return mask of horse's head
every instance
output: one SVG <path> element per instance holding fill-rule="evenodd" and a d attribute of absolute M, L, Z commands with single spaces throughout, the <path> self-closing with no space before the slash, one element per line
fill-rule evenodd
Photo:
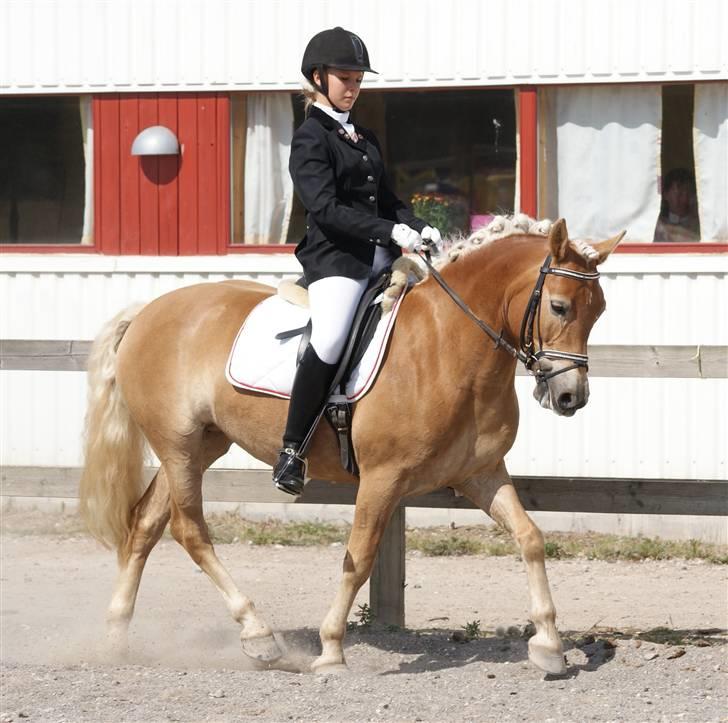
<path fill-rule="evenodd" d="M 537 379 L 534 395 L 541 405 L 563 416 L 571 416 L 587 403 L 589 394 L 587 374 L 587 339 L 594 324 L 605 308 L 604 296 L 598 280 L 597 266 L 605 260 L 623 238 L 624 232 L 614 237 L 591 245 L 581 241 L 568 239 L 565 220 L 561 219 L 551 227 L 548 239 L 550 261 L 547 272 L 545 262 L 536 289 L 541 285 L 540 293 L 534 292 L 531 297 L 532 311 L 529 319 L 528 308 L 522 324 L 521 343 L 530 358 L 531 368 Z"/>

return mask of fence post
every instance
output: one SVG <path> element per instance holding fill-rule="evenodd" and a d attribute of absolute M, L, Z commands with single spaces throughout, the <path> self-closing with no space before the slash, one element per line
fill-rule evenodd
<path fill-rule="evenodd" d="M 370 578 L 370 605 L 373 614 L 379 623 L 404 627 L 405 622 L 404 605 L 405 565 L 405 506 L 398 506 L 394 511 L 380 543 L 378 552 Z"/>

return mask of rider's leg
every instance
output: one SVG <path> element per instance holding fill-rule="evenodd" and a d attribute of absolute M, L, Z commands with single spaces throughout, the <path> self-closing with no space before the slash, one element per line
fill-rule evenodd
<path fill-rule="evenodd" d="M 325 403 L 359 301 L 367 286 L 367 279 L 351 279 L 344 277 L 328 277 L 312 283 L 308 287 L 312 324 L 311 339 L 298 367 L 292 389 L 288 417 L 283 439 L 283 447 L 273 471 L 273 481 L 278 488 L 291 494 L 298 494 L 302 492 L 305 473 L 305 461 L 299 451 L 303 442 Z"/>

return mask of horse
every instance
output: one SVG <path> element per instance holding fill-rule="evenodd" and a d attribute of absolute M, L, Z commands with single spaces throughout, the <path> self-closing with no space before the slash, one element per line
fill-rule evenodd
<path fill-rule="evenodd" d="M 569 239 L 563 218 L 544 233 L 517 230 L 504 238 L 488 231 L 456 244 L 403 299 L 379 379 L 353 409 L 352 438 L 359 469 L 358 477 L 341 469 L 335 433 L 327 424 L 320 424 L 309 447 L 309 477 L 358 485 L 353 523 L 344 556 L 342 576 L 332 604 L 320 627 L 321 653 L 310 666 L 317 672 L 346 670 L 343 642 L 347 619 L 357 592 L 370 575 L 379 543 L 392 512 L 403 498 L 451 486 L 514 535 L 525 564 L 534 634 L 528 642 L 529 659 L 546 673 L 561 674 L 566 669 L 545 567 L 543 535 L 522 507 L 503 459 L 516 438 L 519 414 L 513 378 L 520 358 L 536 376 L 535 398 L 558 415 L 571 416 L 588 402 L 587 338 L 605 303 L 596 268 L 609 256 L 624 234 L 591 244 Z M 223 373 L 231 345 L 246 315 L 276 289 L 255 282 L 227 280 L 182 288 L 122 312 L 106 324 L 92 345 L 88 367 L 89 400 L 86 418 L 85 464 L 80 484 L 80 510 L 92 535 L 116 552 L 119 570 L 106 620 L 111 649 L 123 655 L 145 561 L 169 522 L 172 535 L 220 591 L 233 619 L 239 624 L 242 651 L 264 668 L 283 656 L 272 629 L 250 599 L 242 593 L 216 555 L 203 515 L 202 473 L 235 443 L 266 464 L 275 462 L 286 417 L 287 400 L 232 388 Z M 142 489 L 144 446 L 149 445 L 161 463 L 147 489 Z"/>

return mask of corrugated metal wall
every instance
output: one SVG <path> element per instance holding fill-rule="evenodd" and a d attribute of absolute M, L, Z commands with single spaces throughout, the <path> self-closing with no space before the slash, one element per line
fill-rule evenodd
<path fill-rule="evenodd" d="M 667 81 L 728 78 L 728 7 L 724 0 L 515 0 L 372 0 L 364 5 L 331 0 L 15 0 L 0 2 L 0 93 L 28 93 L 236 89 L 263 90 L 299 87 L 298 69 L 305 42 L 318 30 L 338 24 L 358 32 L 368 45 L 374 67 L 382 72 L 367 83 L 382 87 L 501 85 L 544 83 Z"/>
<path fill-rule="evenodd" d="M 728 379 L 592 379 L 590 404 L 570 420 L 541 409 L 531 397 L 533 384 L 529 378 L 516 379 L 522 414 L 518 439 L 507 460 L 513 474 L 727 479 Z M 1 339 L 92 339 L 102 324 L 127 304 L 149 300 L 179 286 L 228 278 L 250 278 L 270 283 L 297 270 L 295 257 L 267 255 L 219 258 L 85 257 L 29 256 L 4 256 L 5 273 L 0 276 Z M 602 283 L 609 308 L 596 326 L 590 341 L 595 344 L 696 344 L 728 345 L 728 259 L 724 256 L 656 256 L 617 255 L 605 263 Z M 82 423 L 85 407 L 85 373 L 5 371 L 0 372 L 0 396 L 3 408 L 0 465 L 80 465 Z M 237 448 L 219 462 L 218 466 L 253 468 L 261 465 Z"/>

